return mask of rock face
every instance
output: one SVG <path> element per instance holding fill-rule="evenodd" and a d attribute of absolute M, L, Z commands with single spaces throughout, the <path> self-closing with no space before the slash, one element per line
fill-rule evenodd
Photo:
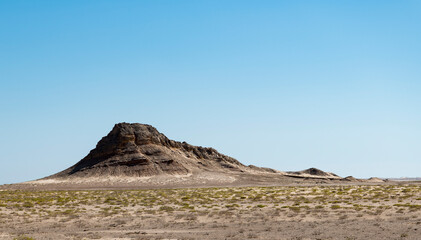
<path fill-rule="evenodd" d="M 208 148 L 193 146 L 184 142 L 179 142 L 171 140 L 151 126 L 137 123 L 132 124 L 126 123 L 120 123 L 115 125 L 111 132 L 100 140 L 95 149 L 91 150 L 87 156 L 71 167 L 50 177 L 56 178 L 74 176 L 80 177 L 91 176 L 150 176 L 162 174 L 179 175 L 184 175 L 200 171 L 243 172 L 273 172 L 276 170 L 245 166 L 235 159 L 221 154 L 212 148 Z"/>

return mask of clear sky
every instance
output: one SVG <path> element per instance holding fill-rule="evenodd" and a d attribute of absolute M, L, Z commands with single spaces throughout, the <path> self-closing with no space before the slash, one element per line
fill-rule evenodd
<path fill-rule="evenodd" d="M 38 1 L 0 0 L 0 184 L 31 180 L 49 175 L 69 167 L 85 156 L 117 122 L 135 122 L 151 124 L 172 139 L 213 148 L 244 163 L 284 170 L 299 170 L 315 167 L 344 176 L 368 177 L 372 176 L 387 177 L 421 176 L 421 1 L 362 1 L 267 1 L 263 0 L 175 1 L 170 0 L 130 1 Z"/>

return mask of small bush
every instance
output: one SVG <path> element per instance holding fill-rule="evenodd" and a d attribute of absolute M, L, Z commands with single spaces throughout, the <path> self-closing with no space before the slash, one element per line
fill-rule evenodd
<path fill-rule="evenodd" d="M 169 206 L 162 206 L 158 209 L 161 211 L 171 212 L 174 211 L 174 208 Z"/>
<path fill-rule="evenodd" d="M 19 236 L 18 237 L 13 239 L 14 240 L 36 240 L 34 238 L 25 236 L 23 235 Z"/>

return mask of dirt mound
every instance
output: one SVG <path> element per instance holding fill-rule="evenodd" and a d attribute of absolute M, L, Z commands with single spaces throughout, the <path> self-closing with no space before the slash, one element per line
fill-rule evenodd
<path fill-rule="evenodd" d="M 73 166 L 47 178 L 62 178 L 72 176 L 80 177 L 117 176 L 153 176 L 162 174 L 175 175 L 186 175 L 195 172 L 209 171 L 216 172 L 276 172 L 276 170 L 245 166 L 235 159 L 224 155 L 211 148 L 190 145 L 185 142 L 179 142 L 169 139 L 150 125 L 135 123 L 120 123 L 115 125 L 111 132 L 100 140 L 95 149 L 91 150 L 88 155 Z"/>
<path fill-rule="evenodd" d="M 375 177 L 372 177 L 367 180 L 365 181 L 373 183 L 378 183 L 385 182 L 385 180 Z"/>
<path fill-rule="evenodd" d="M 302 171 L 288 172 L 287 171 L 287 176 L 295 177 L 300 178 L 316 178 L 335 179 L 340 179 L 342 178 L 333 173 L 327 172 L 325 172 L 319 169 L 315 168 L 310 168 Z"/>
<path fill-rule="evenodd" d="M 320 176 L 329 176 L 330 174 L 319 169 L 315 168 L 309 168 L 309 169 L 301 171 L 301 173 L 313 175 Z"/>
<path fill-rule="evenodd" d="M 352 176 L 348 176 L 342 179 L 345 181 L 348 181 L 355 182 L 360 180 Z"/>

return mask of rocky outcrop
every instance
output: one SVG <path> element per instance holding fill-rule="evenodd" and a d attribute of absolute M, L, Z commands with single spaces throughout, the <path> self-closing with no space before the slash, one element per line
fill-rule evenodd
<path fill-rule="evenodd" d="M 73 176 L 81 177 L 90 176 L 150 176 L 163 174 L 176 175 L 184 175 L 199 171 L 244 172 L 276 172 L 276 170 L 245 166 L 235 159 L 224 155 L 211 148 L 193 146 L 184 142 L 180 142 L 168 139 L 165 135 L 159 132 L 153 127 L 149 125 L 136 123 L 132 124 L 126 123 L 120 123 L 115 125 L 111 132 L 100 140 L 95 149 L 91 150 L 88 155 L 73 166 L 61 172 L 51 176 L 48 178 L 57 178 Z"/>

